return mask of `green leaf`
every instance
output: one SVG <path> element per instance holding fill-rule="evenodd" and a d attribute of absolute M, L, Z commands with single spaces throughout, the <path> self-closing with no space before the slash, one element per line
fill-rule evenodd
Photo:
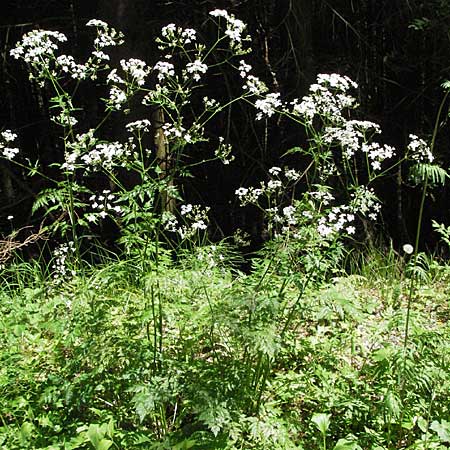
<path fill-rule="evenodd" d="M 356 450 L 360 448 L 360 447 L 355 441 L 351 441 L 345 438 L 340 438 L 334 447 L 334 450 Z"/>
<path fill-rule="evenodd" d="M 101 439 L 101 440 L 98 444 L 96 448 L 96 450 L 107 450 L 112 446 L 113 442 L 110 440 L 105 439 Z"/>
<path fill-rule="evenodd" d="M 31 434 L 34 428 L 33 424 L 29 422 L 25 422 L 21 425 L 20 432 L 20 439 L 22 443 L 23 443 L 29 440 L 31 436 Z"/>
<path fill-rule="evenodd" d="M 87 433 L 87 435 L 90 441 L 96 450 L 98 449 L 98 446 L 103 437 L 103 433 L 100 432 L 99 425 L 97 424 L 90 424 Z"/>
<path fill-rule="evenodd" d="M 315 413 L 312 418 L 311 420 L 316 426 L 320 432 L 324 435 L 326 434 L 328 429 L 330 425 L 330 420 L 331 414 L 319 413 Z"/>
<path fill-rule="evenodd" d="M 441 422 L 435 421 L 434 420 L 431 424 L 430 429 L 436 432 L 441 442 L 450 442 L 450 422 L 445 421 L 447 420 L 442 419 Z"/>

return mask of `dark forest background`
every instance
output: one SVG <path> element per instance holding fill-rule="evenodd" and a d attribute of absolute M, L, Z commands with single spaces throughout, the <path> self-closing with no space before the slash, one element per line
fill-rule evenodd
<path fill-rule="evenodd" d="M 126 43 L 114 55 L 116 59 L 136 57 L 153 64 L 159 59 L 155 38 L 163 26 L 171 22 L 196 29 L 206 37 L 211 30 L 205 25 L 209 10 L 217 8 L 226 9 L 248 24 L 250 34 L 253 38 L 253 54 L 247 58 L 257 75 L 266 82 L 272 91 L 281 92 L 283 99 L 302 98 L 318 73 L 338 72 L 359 82 L 360 117 L 379 123 L 383 130 L 383 140 L 397 148 L 399 153 L 406 147 L 410 132 L 428 140 L 434 128 L 437 112 L 445 94 L 441 85 L 450 75 L 450 2 L 446 0 L 248 0 L 172 0 L 17 0 L 2 3 L 0 38 L 2 54 L 0 76 L 0 127 L 13 129 L 19 134 L 21 150 L 32 160 L 38 156 L 44 167 L 51 171 L 50 163 L 63 157 L 55 128 L 49 120 L 46 93 L 29 82 L 25 68 L 9 56 L 9 51 L 25 32 L 38 28 L 62 31 L 68 36 L 73 54 L 81 58 L 89 52 L 89 35 L 84 25 L 91 18 L 102 19 L 124 32 Z M 253 107 L 241 105 L 228 113 L 210 132 L 225 136 L 233 144 L 236 161 L 228 167 L 215 162 L 198 169 L 183 192 L 187 200 L 211 206 L 216 239 L 225 236 L 238 227 L 250 232 L 257 241 L 262 235 L 260 220 L 253 212 L 240 208 L 234 194 L 236 188 L 256 183 L 272 165 L 282 165 L 280 158 L 288 149 L 303 144 L 302 130 L 276 118 L 255 123 Z M 409 184 L 406 174 L 401 169 L 376 190 L 384 203 L 383 217 L 376 229 L 399 244 L 412 241 L 415 230 L 420 189 Z M 31 216 L 31 207 L 36 194 L 45 186 L 45 182 L 30 178 L 3 159 L 0 163 L 0 230 L 7 233 L 11 225 L 6 217 L 13 214 L 15 227 L 39 223 L 40 217 Z M 436 243 L 429 224 L 431 218 L 449 224 L 449 193 L 445 187 L 434 191 L 427 202 L 423 246 L 433 249 Z M 444 168 L 450 165 L 448 114 L 445 103 L 434 154 Z M 81 100 L 86 112 L 86 121 L 96 114 L 98 92 L 83 91 Z M 233 84 L 226 76 L 219 86 L 212 78 L 209 85 L 212 93 L 232 96 Z M 296 160 L 285 160 L 295 168 Z"/>

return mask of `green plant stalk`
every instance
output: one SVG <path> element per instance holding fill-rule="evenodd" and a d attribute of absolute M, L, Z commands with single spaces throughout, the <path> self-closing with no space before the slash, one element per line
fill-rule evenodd
<path fill-rule="evenodd" d="M 258 395 L 256 405 L 255 413 L 258 415 L 260 410 L 262 398 L 264 392 L 267 384 L 267 382 L 271 367 L 271 362 L 269 357 L 267 357 L 267 361 L 263 368 L 263 373 L 262 377 L 258 391 Z"/>
<path fill-rule="evenodd" d="M 414 255 L 413 259 L 414 263 L 414 267 L 417 263 L 418 249 L 420 238 L 422 223 L 424 206 L 428 185 L 428 177 L 427 177 L 424 184 L 419 211 L 415 240 Z M 406 321 L 405 326 L 405 333 L 403 346 L 405 351 L 408 343 L 410 323 L 410 314 L 412 303 L 412 297 L 415 291 L 416 277 L 413 273 L 410 281 L 408 297 Z M 431 154 L 433 152 L 436 138 L 439 126 L 439 123 L 443 108 L 450 93 L 450 91 L 447 91 L 439 107 L 436 118 L 430 147 Z"/>

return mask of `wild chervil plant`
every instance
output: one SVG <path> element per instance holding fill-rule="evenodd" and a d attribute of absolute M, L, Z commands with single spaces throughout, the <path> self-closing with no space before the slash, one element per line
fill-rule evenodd
<path fill-rule="evenodd" d="M 123 42 L 123 35 L 99 19 L 87 22 L 96 32 L 90 57 L 83 64 L 58 49 L 68 40 L 60 32 L 39 30 L 28 33 L 10 54 L 26 63 L 34 81 L 53 90 L 51 118 L 60 128 L 65 153 L 54 163 L 59 172 L 53 187 L 41 192 L 33 208 L 60 217 L 47 228 L 52 234 L 53 259 L 48 269 L 39 262 L 7 262 L 0 272 L 0 447 L 8 450 L 135 449 L 382 449 L 387 448 L 444 449 L 450 441 L 449 404 L 450 374 L 448 311 L 448 271 L 437 269 L 440 282 L 432 287 L 407 271 L 403 280 L 404 261 L 394 256 L 375 259 L 373 250 L 354 274 L 344 277 L 343 262 L 352 267 L 352 257 L 345 248 L 351 238 L 362 233 L 362 225 L 379 217 L 381 206 L 375 192 L 375 182 L 407 160 L 416 182 L 446 179 L 425 142 L 414 135 L 404 153 L 374 140 L 381 130 L 376 123 L 348 118 L 357 105 L 351 91 L 358 87 L 350 78 L 336 74 L 320 74 L 305 97 L 287 102 L 255 76 L 245 56 L 249 51 L 245 24 L 223 9 L 209 13 L 220 29 L 215 43 L 201 43 L 195 30 L 170 24 L 162 29 L 158 42 L 162 58 L 152 65 L 132 57 L 111 69 L 109 49 Z M 183 202 L 180 186 L 189 170 L 188 155 L 202 145 L 214 148 L 204 160 L 219 158 L 226 165 L 233 159 L 231 142 L 206 136 L 205 126 L 230 105 L 240 101 L 253 102 L 258 120 L 281 114 L 306 130 L 309 146 L 292 149 L 289 153 L 306 155 L 306 167 L 273 166 L 257 187 L 240 187 L 235 192 L 242 205 L 258 207 L 264 215 L 268 238 L 246 275 L 236 265 L 243 259 L 236 248 L 226 241 L 212 244 L 207 240 L 208 207 Z M 108 218 L 119 226 L 123 255 L 106 254 L 100 247 L 90 249 L 102 263 L 92 267 L 80 256 L 80 242 L 86 231 Z M 213 67 L 231 65 L 242 81 L 241 94 L 225 103 L 202 95 L 202 86 Z M 94 82 L 107 84 L 104 115 L 96 125 L 81 121 L 76 94 L 80 84 Z M 150 111 L 125 125 L 121 137 L 105 137 L 104 128 L 109 120 L 126 113 L 137 103 Z M 7 160 L 27 168 L 11 130 L 0 134 L 0 155 Z M 408 281 L 418 287 L 414 310 L 406 293 Z M 195 95 L 199 95 L 201 108 L 192 112 Z M 40 174 L 38 161 L 29 169 L 34 176 Z M 408 267 L 418 268 L 417 252 Z M 94 190 L 91 177 L 103 183 Z"/>

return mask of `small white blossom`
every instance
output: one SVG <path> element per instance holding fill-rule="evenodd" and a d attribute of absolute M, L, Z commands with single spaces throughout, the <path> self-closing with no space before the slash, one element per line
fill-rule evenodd
<path fill-rule="evenodd" d="M 155 64 L 154 69 L 158 71 L 159 72 L 157 76 L 158 80 L 161 82 L 165 80 L 165 79 L 169 77 L 173 77 L 175 74 L 174 66 L 172 63 L 165 61 L 160 61 Z"/>
<path fill-rule="evenodd" d="M 101 20 L 97 19 L 90 19 L 86 24 L 86 26 L 90 27 L 105 28 L 105 29 L 108 28 L 108 24 L 105 22 Z"/>
<path fill-rule="evenodd" d="M 260 99 L 255 102 L 255 107 L 261 111 L 256 115 L 256 120 L 261 120 L 264 116 L 271 117 L 282 104 L 282 103 L 279 99 L 280 93 L 272 93 L 267 95 L 264 99 Z"/>
<path fill-rule="evenodd" d="M 192 74 L 195 81 L 199 81 L 201 78 L 201 74 L 203 74 L 207 72 L 208 66 L 200 61 L 199 59 L 198 59 L 193 62 L 187 64 L 186 69 L 187 73 Z"/>
<path fill-rule="evenodd" d="M 126 129 L 130 132 L 148 132 L 151 126 L 150 120 L 146 119 L 142 119 L 144 120 L 140 120 L 129 123 L 126 125 Z"/>
<path fill-rule="evenodd" d="M 187 44 L 188 44 L 196 40 L 196 30 L 188 28 L 182 31 L 181 36 L 184 42 L 182 43 Z"/>
<path fill-rule="evenodd" d="M 263 94 L 268 91 L 268 89 L 266 85 L 258 78 L 252 75 L 248 75 L 248 76 L 243 87 L 244 90 L 248 90 L 249 93 L 255 95 L 259 95 Z"/>
<path fill-rule="evenodd" d="M 212 110 L 219 108 L 220 106 L 219 102 L 216 100 L 205 96 L 204 98 L 203 96 L 203 101 L 205 108 L 206 109 L 211 111 Z"/>
<path fill-rule="evenodd" d="M 143 86 L 145 82 L 145 79 L 148 74 L 150 70 L 144 61 L 134 58 L 127 60 L 122 59 L 120 62 L 122 69 L 129 77 L 135 83 L 139 86 Z"/>
<path fill-rule="evenodd" d="M 123 104 L 127 101 L 127 97 L 126 92 L 116 86 L 112 86 L 110 90 L 109 97 L 107 101 L 108 106 L 114 110 L 118 110 L 122 109 Z"/>
<path fill-rule="evenodd" d="M 410 142 L 408 145 L 408 151 L 412 153 L 411 158 L 416 161 L 422 163 L 431 163 L 434 161 L 434 157 L 428 145 L 424 140 L 413 134 L 409 135 Z"/>
<path fill-rule="evenodd" d="M 284 174 L 287 180 L 292 181 L 297 181 L 300 177 L 300 173 L 293 169 L 286 169 Z"/>
<path fill-rule="evenodd" d="M 107 78 L 107 82 L 108 84 L 115 83 L 119 84 L 123 84 L 126 82 L 118 75 L 117 74 L 117 69 L 112 69 L 110 73 L 108 74 Z"/>
<path fill-rule="evenodd" d="M 110 143 L 102 143 L 98 144 L 88 152 L 82 155 L 80 158 L 87 167 L 89 169 L 100 167 L 109 170 L 118 163 L 123 163 L 132 153 L 133 147 L 127 147 L 118 142 L 114 142 Z"/>
<path fill-rule="evenodd" d="M 248 64 L 243 60 L 241 60 L 239 65 L 238 69 L 242 78 L 246 78 L 248 74 L 252 68 L 252 66 Z"/>
<path fill-rule="evenodd" d="M 268 173 L 274 176 L 278 176 L 280 174 L 281 170 L 281 168 L 279 167 L 273 166 L 275 167 L 270 168 L 268 172 L 270 172 Z"/>
<path fill-rule="evenodd" d="M 86 26 L 93 27 L 97 29 L 97 36 L 94 41 L 94 45 L 97 52 L 102 48 L 120 45 L 123 43 L 123 34 L 111 27 L 105 22 L 101 20 L 97 19 L 92 19 L 87 22 Z"/>

